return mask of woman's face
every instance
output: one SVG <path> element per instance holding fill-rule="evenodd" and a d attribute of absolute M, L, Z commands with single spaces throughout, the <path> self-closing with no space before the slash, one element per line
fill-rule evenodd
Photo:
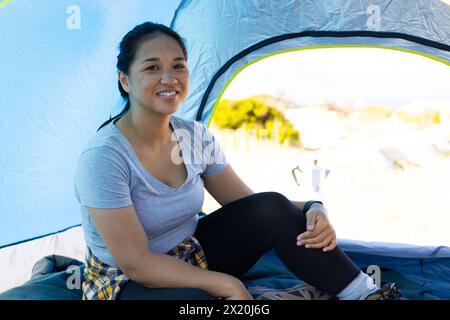
<path fill-rule="evenodd" d="M 187 96 L 189 83 L 189 73 L 186 58 L 178 42 L 172 37 L 165 35 L 157 35 L 156 37 L 143 41 L 139 46 L 129 71 L 128 76 L 119 71 L 119 78 L 123 87 L 129 94 L 130 102 L 150 111 L 161 114 L 171 114 L 175 112 Z"/>

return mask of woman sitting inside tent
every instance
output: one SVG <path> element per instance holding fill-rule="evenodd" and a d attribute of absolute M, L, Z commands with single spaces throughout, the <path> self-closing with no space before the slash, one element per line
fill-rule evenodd
<path fill-rule="evenodd" d="M 294 202 L 275 192 L 254 193 L 235 173 L 211 133 L 203 126 L 193 121 L 185 121 L 173 115 L 187 96 L 189 81 L 186 47 L 178 34 L 166 26 L 148 22 L 137 26 L 122 38 L 117 63 L 120 93 L 126 99 L 126 106 L 120 114 L 104 123 L 89 141 L 80 156 L 75 179 L 76 196 L 81 205 L 82 223 L 87 244 L 86 262 L 86 280 L 82 285 L 84 299 L 252 299 L 240 279 L 266 251 L 274 249 L 281 260 L 294 274 L 323 292 L 334 295 L 341 299 L 385 299 L 398 298 L 398 291 L 390 283 L 378 289 L 371 278 L 357 268 L 336 244 L 336 233 L 327 218 L 326 209 L 318 201 Z M 204 187 L 221 204 L 222 208 L 202 218 L 197 218 L 204 200 Z"/>

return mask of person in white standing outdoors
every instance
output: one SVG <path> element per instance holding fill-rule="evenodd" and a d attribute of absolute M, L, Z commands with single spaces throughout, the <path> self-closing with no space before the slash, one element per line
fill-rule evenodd
<path fill-rule="evenodd" d="M 316 158 L 313 162 L 314 164 L 311 170 L 311 177 L 312 197 L 315 199 L 322 200 L 323 198 L 322 190 L 321 188 L 323 184 L 325 179 L 327 178 L 330 173 L 330 170 L 321 166 L 318 165 L 318 161 Z"/>

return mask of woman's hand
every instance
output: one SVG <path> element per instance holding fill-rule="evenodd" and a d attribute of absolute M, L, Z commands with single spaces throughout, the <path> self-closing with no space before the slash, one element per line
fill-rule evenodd
<path fill-rule="evenodd" d="M 333 250 L 336 246 L 336 234 L 334 229 L 328 219 L 326 209 L 322 205 L 318 204 L 313 204 L 312 206 L 306 214 L 307 220 L 307 231 L 301 234 L 297 238 L 297 245 L 305 245 L 305 248 L 309 248 L 322 249 L 324 252 Z"/>
<path fill-rule="evenodd" d="M 232 279 L 229 283 L 229 289 L 223 298 L 227 300 L 253 300 L 253 298 L 249 293 L 244 285 L 238 278 L 232 277 Z"/>
<path fill-rule="evenodd" d="M 253 299 L 240 279 L 228 274 L 219 272 L 209 271 L 215 275 L 214 284 L 213 288 L 210 288 L 209 293 L 213 296 L 221 299 L 232 300 L 253 300 Z"/>
<path fill-rule="evenodd" d="M 234 292 L 229 296 L 224 298 L 227 300 L 253 300 L 253 298 L 249 293 L 241 281 L 241 284 L 236 286 L 234 289 Z"/>

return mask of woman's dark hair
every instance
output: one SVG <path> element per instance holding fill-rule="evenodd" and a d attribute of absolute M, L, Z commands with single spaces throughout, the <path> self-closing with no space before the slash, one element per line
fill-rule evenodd
<path fill-rule="evenodd" d="M 187 60 L 187 51 L 183 40 L 179 34 L 167 26 L 161 24 L 149 22 L 146 22 L 136 26 L 123 37 L 119 45 L 119 53 L 117 57 L 117 69 L 128 75 L 130 66 L 132 63 L 139 46 L 142 41 L 150 39 L 159 35 L 166 35 L 175 39 L 179 44 Z M 124 109 L 117 115 L 111 118 L 111 117 L 100 126 L 97 131 L 98 131 L 103 127 L 116 119 L 120 119 L 130 108 L 130 103 L 128 93 L 123 88 L 119 80 L 118 81 L 118 87 L 121 95 L 126 102 Z"/>

